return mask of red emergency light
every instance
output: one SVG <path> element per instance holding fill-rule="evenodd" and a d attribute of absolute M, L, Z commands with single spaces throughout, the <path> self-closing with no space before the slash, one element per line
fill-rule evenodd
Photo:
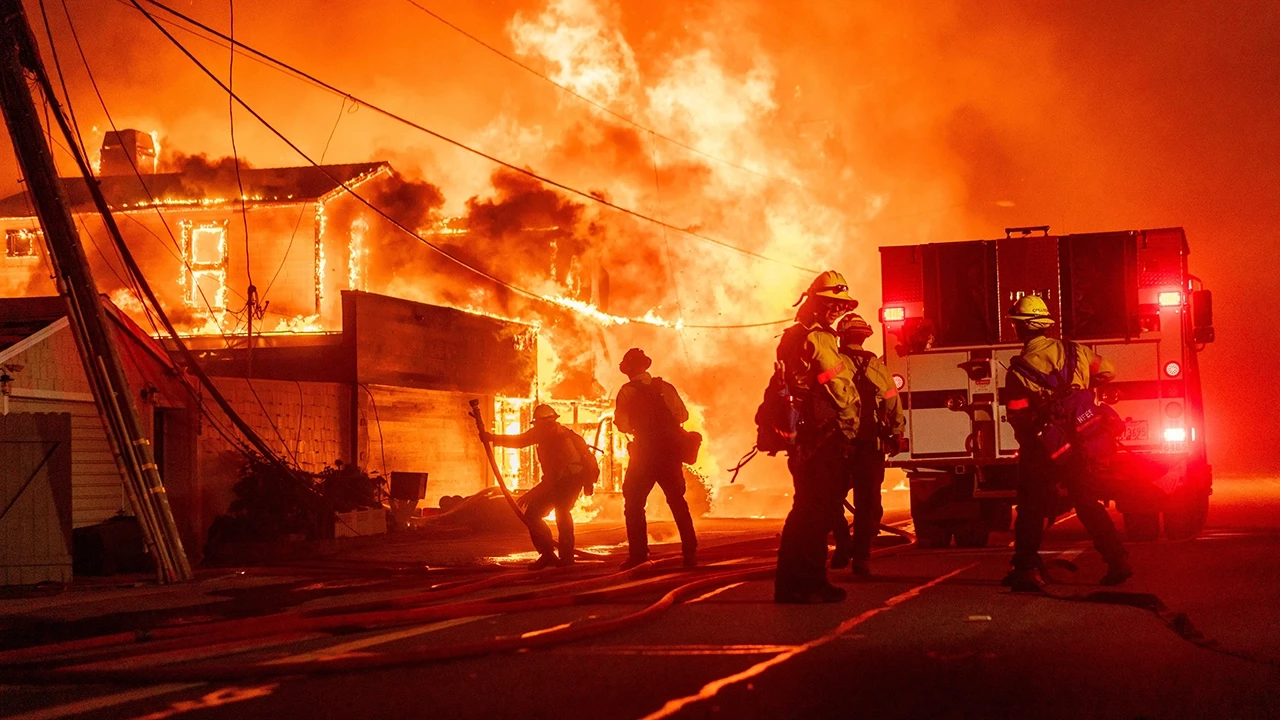
<path fill-rule="evenodd" d="M 1183 294 L 1179 291 L 1163 291 L 1158 294 L 1158 304 L 1162 307 L 1180 307 L 1183 303 Z"/>
<path fill-rule="evenodd" d="M 881 309 L 881 320 L 885 323 L 902 322 L 906 317 L 906 309 L 902 307 L 885 307 Z"/>
<path fill-rule="evenodd" d="M 1171 443 L 1181 443 L 1186 441 L 1187 435 L 1187 430 L 1183 427 L 1169 427 L 1164 429 L 1164 441 Z"/>

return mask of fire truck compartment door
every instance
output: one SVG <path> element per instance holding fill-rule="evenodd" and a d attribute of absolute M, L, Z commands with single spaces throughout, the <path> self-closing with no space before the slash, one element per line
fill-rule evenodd
<path fill-rule="evenodd" d="M 1160 395 L 1161 367 L 1157 342 L 1134 342 L 1096 345 L 1095 350 L 1115 366 L 1115 379 L 1109 386 L 1119 399 L 1112 406 L 1126 422 L 1126 433 L 1122 440 L 1131 448 L 1150 446 L 1156 448 L 1163 446 L 1164 417 Z M 1181 397 L 1176 402 L 1185 403 Z"/>
<path fill-rule="evenodd" d="M 913 354 L 906 358 L 908 403 L 908 429 L 911 440 L 911 457 L 966 457 L 971 454 L 965 443 L 973 431 L 971 417 L 966 411 L 948 409 L 948 401 L 958 397 L 965 406 L 969 401 L 969 378 L 960 366 L 969 359 L 967 352 Z"/>

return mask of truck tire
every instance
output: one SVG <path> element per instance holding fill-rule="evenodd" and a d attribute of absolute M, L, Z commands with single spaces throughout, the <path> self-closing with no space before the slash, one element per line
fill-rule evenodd
<path fill-rule="evenodd" d="M 1127 539 L 1136 542 L 1146 542 L 1158 540 L 1160 528 L 1160 517 L 1158 512 L 1134 512 L 1132 513 L 1124 513 L 1124 528 Z"/>
<path fill-rule="evenodd" d="M 962 548 L 985 548 L 988 542 L 990 530 L 986 522 L 980 517 L 964 522 L 955 528 L 954 534 L 956 546 Z"/>
<path fill-rule="evenodd" d="M 1173 498 L 1164 511 L 1164 527 L 1166 537 L 1170 540 L 1183 540 L 1195 537 L 1203 528 L 1207 520 L 1208 504 L 1209 499 L 1207 492 L 1196 492 L 1186 496 Z"/>
<path fill-rule="evenodd" d="M 947 548 L 950 544 L 951 531 L 947 524 L 936 521 L 916 522 L 916 543 L 920 548 L 932 549 Z"/>

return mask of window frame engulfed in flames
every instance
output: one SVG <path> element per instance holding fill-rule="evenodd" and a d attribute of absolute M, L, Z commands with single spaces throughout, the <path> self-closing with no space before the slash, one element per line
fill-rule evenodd
<path fill-rule="evenodd" d="M 6 257 L 17 259 L 38 257 L 37 243 L 43 238 L 42 230 L 30 228 L 15 228 L 6 230 Z M 23 240 L 26 244 L 26 252 L 20 253 L 14 251 L 17 247 L 15 240 Z"/>
<path fill-rule="evenodd" d="M 229 220 L 196 223 L 188 219 L 178 221 L 183 255 L 183 268 L 179 283 L 183 288 L 183 298 L 186 305 L 196 309 L 217 312 L 226 311 L 228 265 L 227 242 Z M 215 231 L 219 232 L 218 245 L 219 258 L 213 262 L 202 262 L 196 259 L 195 235 L 199 231 Z M 200 283 L 201 278 L 213 278 L 218 282 L 217 289 L 212 298 L 201 292 Z"/>

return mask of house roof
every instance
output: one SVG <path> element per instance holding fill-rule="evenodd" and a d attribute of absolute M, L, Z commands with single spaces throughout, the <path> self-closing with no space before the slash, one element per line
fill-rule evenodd
<path fill-rule="evenodd" d="M 191 168 L 181 173 L 99 176 L 97 180 L 112 208 L 118 210 L 150 207 L 157 201 L 162 204 L 208 206 L 238 201 L 239 185 L 243 185 L 247 204 L 301 203 L 318 200 L 346 185 L 357 184 L 391 167 L 387 162 L 277 168 L 241 168 L 238 184 L 234 168 L 228 165 L 193 164 Z M 94 211 L 94 204 L 84 178 L 61 178 L 73 213 Z M 0 200 L 0 218 L 26 218 L 34 216 L 34 211 L 26 192 L 21 192 Z"/>
<path fill-rule="evenodd" d="M 0 352 L 23 340 L 66 315 L 66 305 L 62 297 L 52 297 L 0 298 Z"/>
<path fill-rule="evenodd" d="M 0 298 L 0 356 L 6 350 L 66 316 L 67 308 L 63 298 L 57 296 L 38 297 Z M 105 296 L 101 296 L 107 317 L 115 322 L 118 331 L 130 336 L 163 364 L 176 368 L 166 350 Z"/>

